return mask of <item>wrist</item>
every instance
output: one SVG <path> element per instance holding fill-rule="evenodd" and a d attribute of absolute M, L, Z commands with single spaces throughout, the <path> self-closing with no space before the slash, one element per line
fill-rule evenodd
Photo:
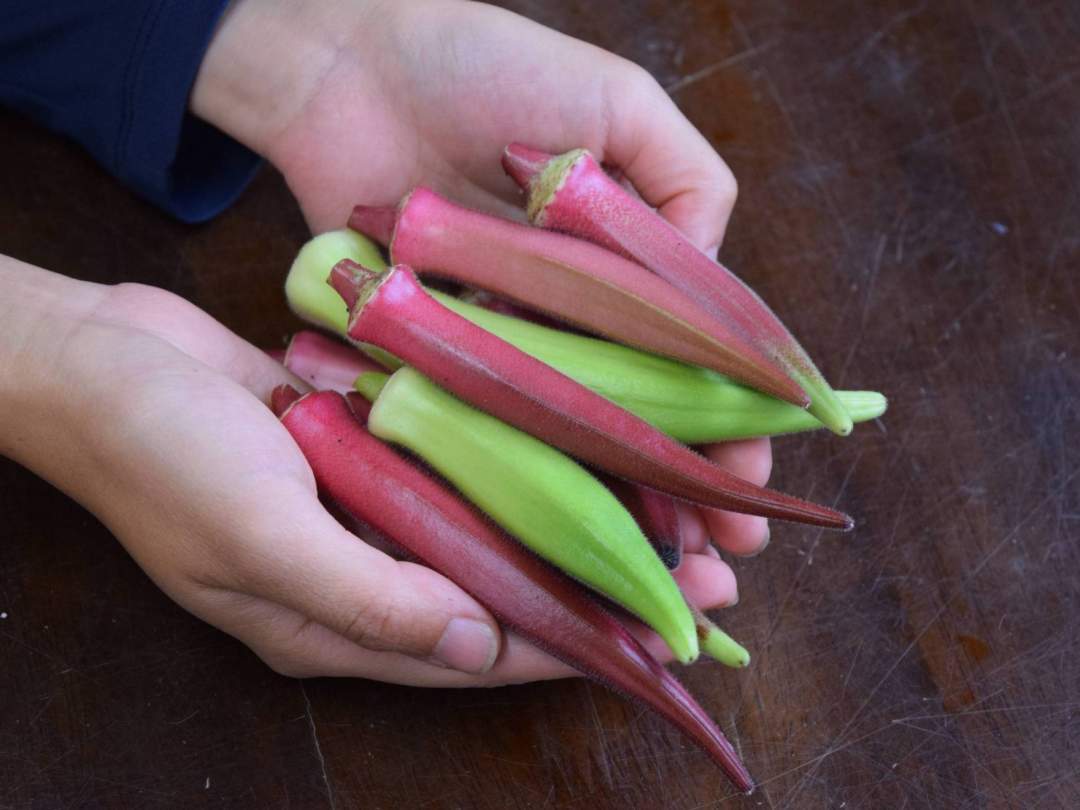
<path fill-rule="evenodd" d="M 190 98 L 190 111 L 266 158 L 273 159 L 273 144 L 300 116 L 345 49 L 351 46 L 356 31 L 365 29 L 365 16 L 378 4 L 369 0 L 304 0 L 233 0 L 221 19 L 201 65 Z"/>
<path fill-rule="evenodd" d="M 4 324 L 4 339 L 0 344 L 0 453 L 27 464 L 25 454 L 39 426 L 47 426 L 50 414 L 55 410 L 55 400 L 65 389 L 64 352 L 102 301 L 108 289 L 100 285 L 74 280 L 4 256 L 0 256 L 0 323 Z"/>

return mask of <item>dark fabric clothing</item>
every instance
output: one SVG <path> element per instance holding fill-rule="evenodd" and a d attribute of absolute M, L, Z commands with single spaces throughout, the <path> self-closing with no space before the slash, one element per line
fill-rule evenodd
<path fill-rule="evenodd" d="M 259 166 L 259 156 L 187 112 L 188 99 L 202 58 L 228 0 L 0 0 L 0 104 L 20 111 L 49 128 L 74 138 L 123 183 L 181 220 L 198 223 L 217 214 L 237 197 Z"/>

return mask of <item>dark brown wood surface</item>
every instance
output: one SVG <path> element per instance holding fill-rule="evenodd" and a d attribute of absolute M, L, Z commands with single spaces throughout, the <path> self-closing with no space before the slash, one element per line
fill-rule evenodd
<path fill-rule="evenodd" d="M 844 506 L 860 523 L 850 536 L 777 525 L 766 555 L 736 563 L 743 599 L 722 618 L 755 654 L 752 668 L 739 674 L 705 663 L 679 673 L 739 747 L 762 785 L 752 798 L 737 796 L 697 751 L 644 711 L 580 681 L 484 691 L 425 691 L 364 682 L 296 681 L 274 675 L 240 644 L 194 619 L 161 594 L 90 514 L 9 461 L 0 467 L 0 807 L 588 808 L 1065 808 L 1080 807 L 1080 158 L 1080 7 L 1076 0 L 896 2 L 627 2 L 518 0 L 509 6 L 638 61 L 652 71 L 734 168 L 742 193 L 723 254 L 777 309 L 839 387 L 880 389 L 890 396 L 890 412 L 844 441 L 824 434 L 777 441 L 777 485 Z M 139 279 L 185 295 L 257 345 L 277 345 L 297 324 L 285 309 L 279 282 L 306 228 L 279 176 L 266 169 L 234 208 L 205 227 L 183 227 L 135 198 L 71 145 L 7 114 L 0 117 L 0 252 L 78 277 L 104 282 Z M 266 281 L 261 291 L 240 280 L 254 275 Z"/>

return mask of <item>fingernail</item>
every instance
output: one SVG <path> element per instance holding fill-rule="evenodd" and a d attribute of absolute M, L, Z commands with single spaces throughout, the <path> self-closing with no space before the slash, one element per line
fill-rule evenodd
<path fill-rule="evenodd" d="M 454 618 L 448 624 L 433 653 L 436 660 L 455 670 L 476 674 L 487 672 L 493 666 L 498 650 L 497 639 L 489 625 L 476 619 Z"/>
<path fill-rule="evenodd" d="M 719 243 L 710 246 L 706 248 L 703 252 L 710 258 L 714 261 L 718 261 L 718 254 L 720 246 Z"/>
<path fill-rule="evenodd" d="M 725 607 L 733 607 L 739 604 L 740 599 L 740 595 L 738 590 L 736 587 L 736 591 L 733 598 Z"/>

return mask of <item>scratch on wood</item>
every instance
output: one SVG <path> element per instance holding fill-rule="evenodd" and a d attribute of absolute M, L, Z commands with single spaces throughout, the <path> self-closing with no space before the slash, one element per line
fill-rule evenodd
<path fill-rule="evenodd" d="M 837 746 L 871 703 L 879 691 L 909 654 L 963 592 L 965 587 L 984 570 L 989 563 L 1004 547 L 1010 543 L 1023 526 L 1063 492 L 1069 483 L 1080 474 L 1080 470 L 1076 470 L 1057 488 L 1048 494 L 1012 527 L 993 548 L 989 550 L 920 630 L 883 675 L 841 730 L 826 747 L 824 752 L 812 760 L 812 766 L 785 798 L 786 806 L 801 792 L 802 788 L 813 776 L 821 764 L 828 758 L 870 735 Z M 875 734 L 894 724 L 890 723 L 870 734 Z"/>
<path fill-rule="evenodd" d="M 305 706 L 305 714 L 308 720 L 316 755 L 320 764 L 322 774 L 331 810 L 336 810 L 334 793 L 329 778 L 325 758 L 321 748 L 316 725 L 313 714 L 312 706 L 304 683 L 301 679 L 299 683 Z"/>
<path fill-rule="evenodd" d="M 768 42 L 760 45 L 748 48 L 722 60 L 713 63 L 704 67 L 673 82 L 664 88 L 669 95 L 673 95 L 709 77 L 726 68 L 747 60 L 773 47 L 774 42 Z"/>
<path fill-rule="evenodd" d="M 980 52 L 1003 118 L 1022 168 L 1029 185 L 1033 183 L 1031 170 L 1019 135 L 1016 128 L 1015 121 L 1002 89 L 993 63 L 993 59 L 985 39 L 982 28 L 978 25 L 976 13 L 970 2 L 967 2 L 967 10 L 976 34 Z"/>

